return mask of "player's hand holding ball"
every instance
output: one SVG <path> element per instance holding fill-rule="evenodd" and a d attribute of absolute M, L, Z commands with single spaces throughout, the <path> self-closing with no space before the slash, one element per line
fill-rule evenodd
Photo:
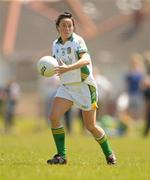
<path fill-rule="evenodd" d="M 57 61 L 54 57 L 50 56 L 45 56 L 43 57 L 38 61 L 37 66 L 38 71 L 41 75 L 46 77 L 50 77 L 57 73 L 56 71 L 56 67 L 59 67 L 59 65 Z"/>
<path fill-rule="evenodd" d="M 58 76 L 68 71 L 69 71 L 69 66 L 65 64 L 62 60 L 59 59 L 58 64 L 60 65 L 56 67 L 55 70 L 55 71 Z"/>

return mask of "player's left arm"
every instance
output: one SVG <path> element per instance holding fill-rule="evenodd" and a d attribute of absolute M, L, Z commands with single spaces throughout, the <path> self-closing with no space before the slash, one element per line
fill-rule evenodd
<path fill-rule="evenodd" d="M 90 56 L 87 52 L 83 52 L 79 54 L 79 58 L 80 57 L 78 61 L 75 63 L 68 65 L 67 65 L 63 62 L 60 60 L 60 66 L 55 69 L 57 75 L 59 75 L 66 72 L 77 69 L 81 68 L 89 64 L 90 64 Z"/>
<path fill-rule="evenodd" d="M 84 67 L 84 66 L 89 65 L 91 61 L 90 60 L 90 56 L 87 52 L 83 52 L 79 54 L 79 58 L 80 57 L 78 61 L 75 63 L 68 65 L 68 69 L 71 70 L 72 70 Z"/>

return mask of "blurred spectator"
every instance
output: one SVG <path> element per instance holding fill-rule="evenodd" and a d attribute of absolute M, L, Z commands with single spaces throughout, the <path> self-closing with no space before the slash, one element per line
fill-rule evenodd
<path fill-rule="evenodd" d="M 16 111 L 16 107 L 19 99 L 20 93 L 20 88 L 19 84 L 14 80 L 16 79 L 13 79 L 9 80 L 6 86 L 5 91 L 6 98 L 5 103 L 6 103 L 5 108 L 5 132 L 9 132 L 10 131 L 12 126 L 14 122 L 14 119 Z"/>
<path fill-rule="evenodd" d="M 150 53 L 146 53 L 145 56 L 146 56 L 145 59 L 145 66 L 147 71 L 145 72 L 147 72 L 145 77 L 142 83 L 143 92 L 144 96 L 145 104 L 145 123 L 144 136 L 147 136 L 150 130 Z"/>
<path fill-rule="evenodd" d="M 98 112 L 97 123 L 104 129 L 108 136 L 119 136 L 124 135 L 127 129 L 127 128 L 126 124 L 121 121 L 118 118 L 114 117 L 114 114 L 115 104 L 112 103 L 113 95 L 113 87 L 110 81 L 103 75 L 102 75 L 97 67 L 94 67 L 94 76 L 97 83 L 99 96 L 98 106 L 99 104 Z"/>
<path fill-rule="evenodd" d="M 127 92 L 127 93 L 129 97 L 129 103 L 128 112 L 131 117 L 136 120 L 141 118 L 143 114 L 143 99 L 141 87 L 141 83 L 143 79 L 144 75 L 144 69 L 142 60 L 142 56 L 139 54 L 133 54 L 131 57 L 130 65 L 130 69 L 127 73 L 125 77 Z"/>
<path fill-rule="evenodd" d="M 4 107 L 5 95 L 4 88 L 0 87 L 0 117 L 2 117 L 3 119 L 4 113 Z"/>
<path fill-rule="evenodd" d="M 116 136 L 120 136 L 124 135 L 127 131 L 127 124 L 122 121 L 121 120 L 116 118 L 109 115 L 105 115 L 101 117 L 102 118 L 97 119 L 97 123 L 104 129 L 108 136 L 112 137 Z"/>
<path fill-rule="evenodd" d="M 126 129 L 123 129 L 127 131 L 126 132 L 128 131 L 128 133 L 132 133 L 133 131 L 134 125 L 133 127 L 134 123 L 133 125 L 133 120 L 130 116 L 128 112 L 129 102 L 129 97 L 127 93 L 126 92 L 122 92 L 118 97 L 116 103 L 117 101 L 116 105 L 117 113 L 117 117 L 122 123 L 123 124 L 126 126 Z"/>
<path fill-rule="evenodd" d="M 103 115 L 110 114 L 112 113 L 108 110 L 110 110 L 110 106 L 112 101 L 112 90 L 113 90 L 111 82 L 103 75 L 101 74 L 99 69 L 96 67 L 94 67 L 94 71 L 93 72 L 98 88 L 98 106 L 99 108 L 97 110 L 97 116 L 101 116 Z"/>

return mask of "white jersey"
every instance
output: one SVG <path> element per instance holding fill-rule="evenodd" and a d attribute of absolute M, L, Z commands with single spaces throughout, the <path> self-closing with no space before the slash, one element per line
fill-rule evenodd
<path fill-rule="evenodd" d="M 67 65 L 72 64 L 78 61 L 80 57 L 79 56 L 80 53 L 84 52 L 88 53 L 88 50 L 83 38 L 78 35 L 74 33 L 73 33 L 71 37 L 63 44 L 61 38 L 56 39 L 53 43 L 52 51 L 52 55 L 57 59 L 58 62 L 60 59 Z M 90 64 L 79 69 L 74 69 L 76 70 L 69 71 L 60 75 L 60 80 L 62 84 L 69 84 L 81 82 L 85 82 L 85 83 L 93 86 L 96 87 L 96 84 L 92 74 L 92 67 L 91 62 Z"/>

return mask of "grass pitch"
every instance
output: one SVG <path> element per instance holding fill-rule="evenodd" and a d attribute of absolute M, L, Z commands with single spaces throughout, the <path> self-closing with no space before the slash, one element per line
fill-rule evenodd
<path fill-rule="evenodd" d="M 76 180 L 80 179 L 89 180 L 138 180 L 150 180 L 150 157 L 149 153 L 150 149 L 150 138 L 144 138 L 138 135 L 133 136 L 129 135 L 125 137 L 117 138 L 111 138 L 110 142 L 116 154 L 119 163 L 115 166 L 110 166 L 106 165 L 105 159 L 99 146 L 96 142 L 91 135 L 84 135 L 80 133 L 75 133 L 71 136 L 67 135 L 66 139 L 68 159 L 68 164 L 66 165 L 51 166 L 46 164 L 46 160 L 53 155 L 54 155 L 55 151 L 54 141 L 48 128 L 43 128 L 42 130 L 36 131 L 25 131 L 25 129 L 19 132 L 12 134 L 0 134 L 0 180 L 44 180 L 50 179 L 51 180 L 57 180 L 61 179 L 68 180 Z M 22 124 L 22 127 L 27 126 Z"/>

